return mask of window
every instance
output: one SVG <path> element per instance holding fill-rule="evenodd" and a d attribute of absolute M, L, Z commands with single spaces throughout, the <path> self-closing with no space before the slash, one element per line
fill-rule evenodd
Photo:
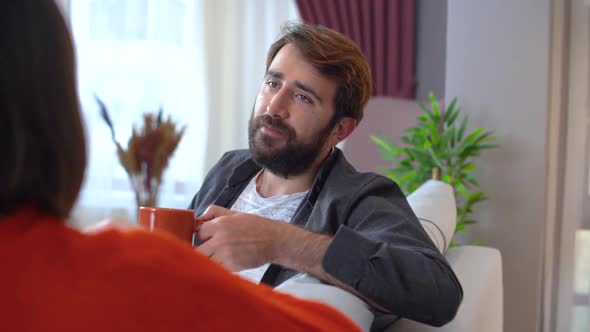
<path fill-rule="evenodd" d="M 156 112 L 161 105 L 165 115 L 170 115 L 179 125 L 186 124 L 187 129 L 164 174 L 160 197 L 160 205 L 171 207 L 186 207 L 199 186 L 203 175 L 203 161 L 207 119 L 205 82 L 203 64 L 201 27 L 197 19 L 200 15 L 196 1 L 176 0 L 105 0 L 79 1 L 73 0 L 70 8 L 72 28 L 77 50 L 79 89 L 81 103 L 86 123 L 89 149 L 88 168 L 79 203 L 80 206 L 108 209 L 123 209 L 131 219 L 135 216 L 135 200 L 126 173 L 117 160 L 115 145 L 111 142 L 109 129 L 100 117 L 94 95 L 99 96 L 107 106 L 113 121 L 117 140 L 125 147 L 134 125 L 141 126 L 142 114 L 147 111 Z M 113 214 L 107 210 L 105 214 Z"/>
<path fill-rule="evenodd" d="M 160 106 L 180 125 L 187 124 L 187 130 L 165 172 L 159 198 L 159 206 L 186 208 L 199 187 L 206 172 L 226 150 L 247 147 L 247 123 L 257 91 L 263 77 L 266 51 L 279 34 L 280 26 L 286 21 L 299 18 L 294 0 L 60 0 L 69 16 L 76 45 L 80 98 L 87 129 L 89 152 L 87 173 L 78 204 L 74 212 L 74 223 L 91 223 L 109 216 L 114 216 L 134 219 L 136 215 L 135 199 L 126 173 L 117 160 L 115 145 L 111 142 L 109 129 L 100 116 L 94 94 L 98 95 L 108 108 L 115 127 L 116 139 L 125 147 L 134 125 L 141 125 L 143 112 L 149 111 L 156 112 Z"/>

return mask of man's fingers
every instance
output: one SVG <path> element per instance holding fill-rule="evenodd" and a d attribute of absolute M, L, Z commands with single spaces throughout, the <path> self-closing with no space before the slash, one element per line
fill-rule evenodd
<path fill-rule="evenodd" d="M 210 221 L 202 222 L 197 226 L 196 233 L 197 238 L 202 241 L 205 241 L 209 239 L 215 234 L 216 228 L 216 221 L 214 220 Z"/>
<path fill-rule="evenodd" d="M 196 251 L 208 257 L 212 260 L 223 266 L 225 268 L 233 272 L 238 271 L 232 264 L 229 264 L 229 261 L 224 260 L 222 256 L 219 255 L 219 252 L 217 252 L 218 247 L 214 244 L 216 239 L 211 239 L 204 242 L 200 245 L 195 248 Z M 215 222 L 204 222 L 203 227 L 210 224 Z"/>
<path fill-rule="evenodd" d="M 206 221 L 222 216 L 230 215 L 234 213 L 232 211 L 219 206 L 213 205 L 211 205 L 199 216 L 196 219 L 196 221 Z"/>
<path fill-rule="evenodd" d="M 193 232 L 198 234 L 200 230 L 200 229 L 205 222 L 208 222 L 206 221 L 201 221 L 195 220 Z"/>

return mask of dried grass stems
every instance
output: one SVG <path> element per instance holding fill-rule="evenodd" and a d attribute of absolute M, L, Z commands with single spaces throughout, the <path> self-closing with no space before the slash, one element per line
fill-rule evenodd
<path fill-rule="evenodd" d="M 134 126 L 132 134 L 127 143 L 127 149 L 123 148 L 115 139 L 114 128 L 106 106 L 99 98 L 95 96 L 100 108 L 101 116 L 111 130 L 111 137 L 116 147 L 119 161 L 126 171 L 134 189 L 138 206 L 156 206 L 163 174 L 168 165 L 169 160 L 176 149 L 187 127 L 183 126 L 179 129 L 169 116 L 166 120 L 162 119 L 163 111 L 161 107 L 157 114 L 149 113 L 143 114 L 143 126 L 139 129 Z"/>

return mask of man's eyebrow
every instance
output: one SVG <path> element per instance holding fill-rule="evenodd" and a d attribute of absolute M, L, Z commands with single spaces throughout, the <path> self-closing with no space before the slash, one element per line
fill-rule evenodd
<path fill-rule="evenodd" d="M 294 84 L 296 87 L 307 92 L 311 94 L 312 94 L 321 104 L 322 100 L 317 92 L 312 88 L 299 81 L 295 81 Z M 280 72 L 269 70 L 268 69 L 267 74 L 268 75 L 274 77 L 278 79 L 282 79 L 284 78 L 284 74 Z"/>
<path fill-rule="evenodd" d="M 321 103 L 322 100 L 316 92 L 310 87 L 298 81 L 295 81 L 294 83 L 296 87 L 300 88 L 300 89 L 305 91 L 311 94 Z"/>
<path fill-rule="evenodd" d="M 267 73 L 267 75 L 269 75 L 279 79 L 283 79 L 284 76 L 283 73 L 270 70 L 268 70 Z"/>

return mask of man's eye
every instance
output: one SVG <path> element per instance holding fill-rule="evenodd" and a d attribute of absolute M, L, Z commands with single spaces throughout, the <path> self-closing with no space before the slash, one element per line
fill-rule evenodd
<path fill-rule="evenodd" d="M 278 84 L 276 82 L 272 81 L 267 81 L 266 83 L 269 87 L 274 88 L 278 86 Z"/>
<path fill-rule="evenodd" d="M 300 94 L 296 96 L 298 97 L 297 98 L 306 103 L 312 104 L 312 100 L 308 97 L 304 95 Z"/>

